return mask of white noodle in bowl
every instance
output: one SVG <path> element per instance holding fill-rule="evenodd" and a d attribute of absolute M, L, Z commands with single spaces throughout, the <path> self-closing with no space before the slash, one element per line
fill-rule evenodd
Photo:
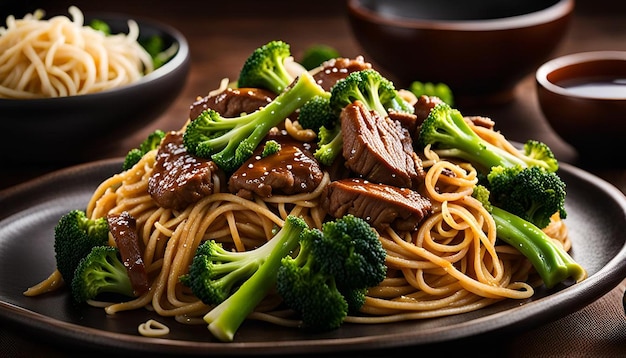
<path fill-rule="evenodd" d="M 176 98 L 185 84 L 190 64 L 188 43 L 183 34 L 168 25 L 149 19 L 119 14 L 103 13 L 99 14 L 84 14 L 84 23 L 98 18 L 108 24 L 112 34 L 120 34 L 119 39 L 135 37 L 141 39 L 156 35 L 162 38 L 166 48 L 176 49 L 174 55 L 158 69 L 150 68 L 152 63 L 144 63 L 145 59 L 135 66 L 142 69 L 141 76 L 125 84 L 96 91 L 79 90 L 75 95 L 47 96 L 34 96 L 18 99 L 0 97 L 0 128 L 5 134 L 0 146 L 5 162 L 19 165 L 73 163 L 84 161 L 106 152 L 111 148 L 111 144 L 122 140 L 158 117 Z M 94 78 L 91 90 L 95 84 Z"/>

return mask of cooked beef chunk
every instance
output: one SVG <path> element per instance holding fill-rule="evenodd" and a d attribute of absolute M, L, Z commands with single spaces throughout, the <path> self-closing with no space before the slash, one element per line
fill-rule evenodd
<path fill-rule="evenodd" d="M 345 159 L 340 155 L 335 158 L 335 159 L 330 166 L 325 167 L 325 170 L 329 173 L 329 177 L 331 181 L 333 180 L 337 180 L 349 177 L 354 177 L 353 173 L 345 166 Z"/>
<path fill-rule="evenodd" d="M 201 112 L 207 109 L 212 109 L 219 113 L 225 117 L 235 117 L 239 116 L 243 113 L 251 113 L 270 103 L 275 96 L 272 92 L 263 89 L 251 88 L 242 88 L 236 89 L 229 88 L 216 95 L 204 97 L 194 102 L 190 107 L 190 118 L 193 119 L 197 118 Z"/>
<path fill-rule="evenodd" d="M 263 145 L 259 146 L 253 156 L 246 161 L 229 179 L 228 186 L 231 192 L 246 198 L 251 198 L 253 193 L 263 197 L 270 197 L 277 194 L 284 194 L 288 195 L 311 192 L 317 188 L 324 175 L 319 164 L 312 154 L 310 144 L 297 141 L 282 131 L 270 133 L 266 138 L 274 140 L 281 144 L 281 150 L 277 153 L 265 157 L 261 156 Z"/>
<path fill-rule="evenodd" d="M 362 56 L 359 56 L 354 59 L 344 58 L 338 58 L 329 60 L 323 63 L 321 70 L 313 75 L 314 78 L 317 84 L 327 91 L 329 91 L 336 82 L 346 77 L 350 73 L 367 69 L 371 69 L 372 65 L 364 60 Z"/>
<path fill-rule="evenodd" d="M 331 182 L 323 191 L 320 205 L 332 216 L 337 218 L 350 214 L 360 217 L 377 229 L 382 231 L 391 226 L 393 228 L 400 231 L 412 231 L 417 230 L 419 223 L 431 212 L 431 204 L 429 200 L 413 190 L 382 184 L 376 184 L 360 179 L 350 178 Z"/>
<path fill-rule="evenodd" d="M 482 127 L 493 130 L 495 123 L 493 120 L 487 117 L 479 116 L 465 116 L 464 119 L 474 125 Z"/>
<path fill-rule="evenodd" d="M 107 215 L 107 220 L 111 234 L 119 250 L 122 261 L 126 269 L 136 296 L 140 296 L 149 290 L 148 276 L 145 267 L 142 255 L 141 243 L 137 232 L 136 221 L 137 220 L 125 211 L 120 214 L 111 214 Z"/>
<path fill-rule="evenodd" d="M 209 160 L 190 155 L 183 144 L 182 134 L 175 132 L 169 132 L 164 138 L 158 151 L 155 165 L 148 184 L 148 192 L 158 205 L 165 208 L 170 208 L 181 210 L 196 202 L 205 196 L 213 193 L 214 187 L 212 180 L 213 173 L 217 172 L 223 175 L 215 163 Z"/>
<path fill-rule="evenodd" d="M 414 114 L 404 112 L 390 111 L 388 114 L 390 119 L 397 121 L 402 125 L 402 127 L 406 128 L 410 134 L 415 133 L 418 127 L 417 116 Z"/>
<path fill-rule="evenodd" d="M 427 118 L 431 110 L 438 104 L 443 103 L 443 102 L 440 98 L 435 96 L 430 96 L 422 95 L 417 98 L 417 102 L 414 105 L 414 112 L 417 117 L 417 122 L 418 128 L 423 121 Z"/>
<path fill-rule="evenodd" d="M 406 129 L 398 122 L 369 110 L 358 100 L 343 109 L 340 120 L 343 138 L 343 155 L 346 167 L 359 176 L 372 182 L 380 183 L 407 188 L 418 188 L 423 182 L 424 173 L 420 160 L 413 150 L 413 143 L 410 135 Z"/>

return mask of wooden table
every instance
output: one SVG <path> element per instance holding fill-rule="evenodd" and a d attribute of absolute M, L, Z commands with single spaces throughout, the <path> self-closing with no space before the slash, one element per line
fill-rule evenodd
<path fill-rule="evenodd" d="M 109 0 L 102 2 L 76 0 L 72 1 L 30 1 L 49 11 L 65 11 L 70 4 L 75 4 L 84 11 L 106 11 L 125 12 L 135 16 L 145 16 L 165 22 L 179 29 L 188 39 L 191 50 L 191 70 L 185 88 L 173 105 L 150 125 L 119 143 L 110 152 L 94 154 L 94 159 L 124 156 L 129 149 L 135 147 L 154 129 L 172 130 L 180 128 L 186 120 L 189 106 L 196 97 L 216 88 L 223 77 L 236 78 L 241 65 L 253 49 L 271 40 L 280 39 L 290 43 L 296 57 L 311 44 L 322 43 L 335 47 L 346 57 L 361 55 L 362 51 L 352 36 L 345 14 L 343 1 L 319 0 L 313 2 L 245 1 L 222 1 L 216 4 L 189 0 L 165 1 L 133 1 Z M 489 344 L 497 356 L 534 356 L 552 352 L 556 357 L 568 352 L 577 356 L 626 355 L 626 323 L 621 305 L 621 297 L 626 287 L 626 281 L 591 305 L 556 322 L 527 331 L 515 337 L 499 337 L 495 347 L 488 337 L 474 337 L 449 344 L 398 349 L 397 354 L 408 352 L 417 354 L 425 349 L 436 349 L 449 354 L 471 352 L 488 355 L 485 346 Z M 626 171 L 622 165 L 599 167 L 578 163 L 575 149 L 563 142 L 544 120 L 537 103 L 534 78 L 532 73 L 517 86 L 515 100 L 504 105 L 474 108 L 475 114 L 490 116 L 497 123 L 496 127 L 512 140 L 521 142 L 533 137 L 549 144 L 561 161 L 580 166 L 612 183 L 626 193 Z M 571 27 L 564 42 L 556 49 L 554 55 L 591 50 L 626 50 L 626 5 L 609 0 L 579 0 Z M 62 347 L 30 341 L 20 335 L 24 331 L 2 328 L 0 338 L 0 349 L 15 353 L 22 349 L 35 355 L 44 352 L 52 356 L 63 356 L 65 351 Z M 57 169 L 55 165 L 13 168 L 0 176 L 0 189 Z M 389 352 L 374 352 L 369 356 L 386 356 Z M 596 328 L 589 324 L 600 324 Z"/>

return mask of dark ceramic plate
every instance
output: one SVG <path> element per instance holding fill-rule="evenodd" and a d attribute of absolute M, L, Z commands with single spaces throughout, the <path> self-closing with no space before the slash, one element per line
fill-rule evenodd
<path fill-rule="evenodd" d="M 572 256 L 588 270 L 589 278 L 579 284 L 547 290 L 538 290 L 533 298 L 522 302 L 509 300 L 478 311 L 450 317 L 380 325 L 359 325 L 347 324 L 333 332 L 321 334 L 306 334 L 297 330 L 272 326 L 257 322 L 246 322 L 239 331 L 233 343 L 220 343 L 212 338 L 204 325 L 190 327 L 176 323 L 173 319 L 158 318 L 169 325 L 171 332 L 166 338 L 148 338 L 138 335 L 136 326 L 150 318 L 157 318 L 149 311 L 140 310 L 107 317 L 102 309 L 73 307 L 66 291 L 33 298 L 23 296 L 23 291 L 49 275 L 54 268 L 53 227 L 60 216 L 71 209 L 84 208 L 92 192 L 102 180 L 120 170 L 122 160 L 107 160 L 69 168 L 16 187 L 0 192 L 0 318 L 27 327 L 30 331 L 63 344 L 128 352 L 229 355 L 255 355 L 336 352 L 418 345 L 448 341 L 489 332 L 528 329 L 560 318 L 589 304 L 614 288 L 626 275 L 626 198 L 619 190 L 602 180 L 577 168 L 563 164 L 560 173 L 568 187 L 567 220 L 573 243 Z"/>

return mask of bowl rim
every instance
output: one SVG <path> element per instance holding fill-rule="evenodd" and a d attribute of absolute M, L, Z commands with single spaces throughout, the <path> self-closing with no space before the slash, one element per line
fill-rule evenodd
<path fill-rule="evenodd" d="M 168 75 L 177 69 L 185 66 L 189 63 L 190 51 L 189 44 L 185 36 L 177 29 L 170 25 L 160 21 L 140 16 L 134 16 L 122 13 L 106 12 L 92 13 L 84 14 L 85 19 L 90 19 L 97 18 L 105 20 L 127 21 L 132 20 L 136 22 L 141 30 L 142 26 L 149 26 L 168 34 L 178 45 L 178 49 L 175 55 L 168 61 L 160 67 L 142 77 L 136 81 L 125 85 L 121 87 L 113 88 L 97 92 L 68 96 L 21 99 L 7 98 L 0 98 L 0 106 L 4 106 L 12 104 L 25 104 L 30 106 L 70 104 L 76 101 L 80 101 L 97 96 L 110 96 L 114 94 L 122 95 L 126 92 L 155 81 Z"/>
<path fill-rule="evenodd" d="M 497 19 L 465 20 L 431 20 L 400 18 L 387 18 L 380 16 L 375 12 L 360 6 L 362 0 L 348 0 L 347 3 L 348 12 L 353 16 L 358 17 L 367 21 L 389 26 L 417 29 L 424 28 L 429 28 L 438 30 L 465 31 L 505 30 L 519 28 L 529 27 L 554 21 L 569 15 L 573 12 L 575 0 L 558 0 L 552 5 L 540 10 L 531 13 Z"/>
<path fill-rule="evenodd" d="M 538 85 L 548 91 L 562 96 L 600 101 L 619 101 L 626 100 L 626 96 L 622 97 L 614 97 L 606 98 L 594 96 L 589 96 L 572 92 L 552 82 L 548 78 L 552 73 L 559 69 L 575 65 L 586 63 L 609 61 L 623 61 L 626 67 L 626 51 L 612 50 L 602 50 L 598 51 L 590 51 L 574 53 L 561 56 L 550 60 L 541 65 L 536 71 L 535 77 Z"/>

